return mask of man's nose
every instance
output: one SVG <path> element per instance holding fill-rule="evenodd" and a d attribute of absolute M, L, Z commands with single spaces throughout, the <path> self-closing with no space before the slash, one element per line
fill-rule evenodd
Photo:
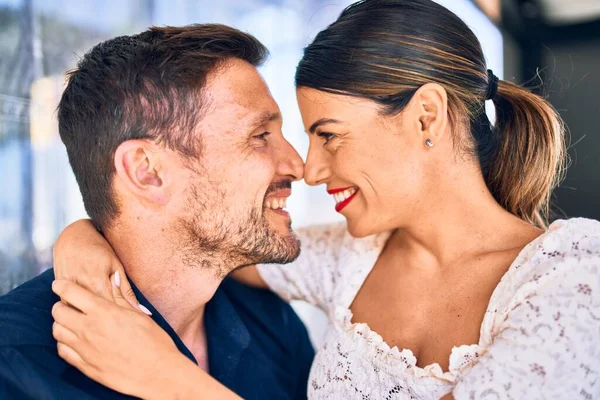
<path fill-rule="evenodd" d="M 277 171 L 278 175 L 290 177 L 293 181 L 301 180 L 304 176 L 304 164 L 302 159 L 293 146 L 288 142 L 285 139 L 283 147 L 279 153 Z"/>

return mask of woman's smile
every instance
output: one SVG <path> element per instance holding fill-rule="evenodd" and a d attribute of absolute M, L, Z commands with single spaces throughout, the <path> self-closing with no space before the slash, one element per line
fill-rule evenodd
<path fill-rule="evenodd" d="M 359 191 L 358 187 L 348 187 L 342 188 L 331 189 L 327 192 L 334 197 L 336 204 L 335 208 L 337 212 L 341 212 L 345 207 L 349 205 Z"/>

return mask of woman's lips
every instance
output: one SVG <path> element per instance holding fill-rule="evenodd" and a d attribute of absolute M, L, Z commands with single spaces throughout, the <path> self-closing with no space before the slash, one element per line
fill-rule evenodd
<path fill-rule="evenodd" d="M 328 194 L 332 195 L 338 193 L 342 192 L 346 190 L 352 189 L 354 187 L 350 186 L 352 187 L 339 188 L 327 190 Z"/>
<path fill-rule="evenodd" d="M 351 188 L 343 191 L 344 192 L 339 192 L 335 195 L 336 201 L 335 210 L 338 212 L 342 211 L 354 198 L 358 192 L 358 188 Z"/>

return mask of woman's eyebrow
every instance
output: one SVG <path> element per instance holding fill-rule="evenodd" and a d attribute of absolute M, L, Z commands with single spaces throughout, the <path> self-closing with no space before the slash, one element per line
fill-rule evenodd
<path fill-rule="evenodd" d="M 327 118 L 323 118 L 318 120 L 311 125 L 309 129 L 309 133 L 313 134 L 318 127 L 325 124 L 334 123 L 338 123 L 342 124 L 343 122 L 340 121 L 335 119 Z"/>

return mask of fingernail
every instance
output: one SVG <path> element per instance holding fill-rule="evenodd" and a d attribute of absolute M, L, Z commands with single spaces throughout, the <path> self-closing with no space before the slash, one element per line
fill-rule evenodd
<path fill-rule="evenodd" d="M 152 316 L 152 314 L 146 307 L 141 304 L 138 304 L 140 310 L 146 314 L 150 316 Z"/>
<path fill-rule="evenodd" d="M 120 287 L 120 275 L 119 271 L 116 271 L 115 274 L 114 278 L 115 282 L 115 285 L 118 287 Z"/>
<path fill-rule="evenodd" d="M 61 287 L 62 287 L 60 283 L 56 280 L 55 279 L 52 283 L 52 289 L 55 294 L 59 294 L 61 291 Z"/>

